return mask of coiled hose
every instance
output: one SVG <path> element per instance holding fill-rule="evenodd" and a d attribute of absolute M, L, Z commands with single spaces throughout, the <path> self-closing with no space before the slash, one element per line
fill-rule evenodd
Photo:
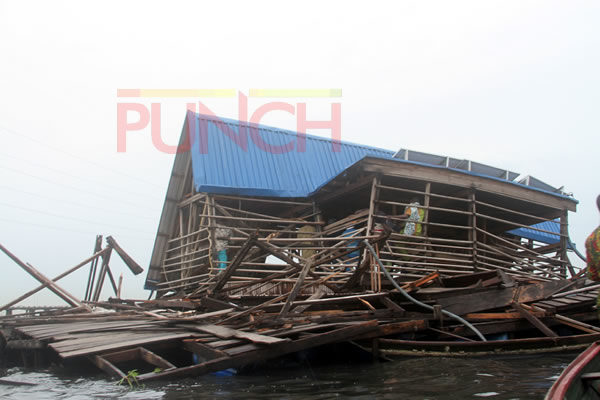
<path fill-rule="evenodd" d="M 418 300 L 409 295 L 406 291 L 402 289 L 400 285 L 394 280 L 392 276 L 384 266 L 371 245 L 367 240 L 364 240 L 364 243 L 371 253 L 381 269 L 384 273 L 386 277 L 394 286 L 406 299 L 415 304 L 419 306 L 427 309 L 433 312 L 433 307 Z M 457 315 L 445 310 L 441 310 L 442 314 L 454 319 L 458 321 L 474 332 L 483 342 L 487 341 L 480 331 L 475 328 L 474 326 L 464 319 Z"/>

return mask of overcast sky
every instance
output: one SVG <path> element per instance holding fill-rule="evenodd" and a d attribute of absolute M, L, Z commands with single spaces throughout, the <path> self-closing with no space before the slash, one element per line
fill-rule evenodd
<path fill-rule="evenodd" d="M 112 235 L 143 267 L 147 269 L 173 159 L 151 146 L 150 127 L 127 134 L 127 152 L 117 153 L 117 103 L 133 102 L 161 104 L 161 133 L 166 143 L 176 143 L 190 99 L 117 99 L 117 89 L 144 88 L 185 89 L 234 89 L 248 95 L 250 88 L 340 88 L 343 96 L 336 99 L 284 99 L 289 103 L 306 102 L 310 119 L 328 119 L 330 101 L 342 103 L 342 139 L 394 150 L 405 148 L 473 160 L 533 176 L 573 194 L 580 202 L 577 213 L 570 213 L 571 239 L 583 250 L 585 237 L 600 223 L 594 197 L 600 192 L 599 177 L 600 81 L 600 3 L 596 1 L 479 1 L 313 2 L 180 2 L 122 1 L 116 2 L 0 1 L 0 243 L 52 278 L 91 254 L 96 234 Z M 4 255 L 0 254 L 0 303 L 6 302 L 38 284 Z M 145 273 L 136 278 L 113 256 L 114 274 L 124 273 L 124 296 L 143 299 L 149 294 L 142 289 Z M 201 99 L 219 115 L 238 119 L 236 98 Z M 82 298 L 88 268 L 61 282 L 65 288 Z M 295 129 L 294 116 L 273 112 L 263 120 L 270 125 Z M 58 303 L 51 293 L 29 301 L 37 305 Z M 250 99 L 251 111 L 271 99 Z M 330 132 L 315 130 L 309 133 L 327 136 Z M 111 294 L 107 285 L 103 298 Z"/>

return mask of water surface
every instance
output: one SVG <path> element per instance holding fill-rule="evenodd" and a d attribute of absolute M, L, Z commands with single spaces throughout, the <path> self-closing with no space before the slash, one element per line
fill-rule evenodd
<path fill-rule="evenodd" d="M 407 358 L 384 363 L 339 364 L 323 366 L 315 366 L 305 362 L 295 368 L 286 368 L 247 372 L 233 376 L 210 375 L 168 382 L 156 382 L 132 389 L 100 374 L 83 376 L 69 375 L 58 368 L 37 372 L 20 369 L 10 369 L 5 379 L 37 383 L 37 386 L 27 387 L 0 386 L 0 399 L 169 399 L 254 399 L 325 399 L 342 398 L 365 399 L 483 399 L 541 399 L 565 366 L 576 357 L 576 353 L 467 359 L 445 358 Z"/>

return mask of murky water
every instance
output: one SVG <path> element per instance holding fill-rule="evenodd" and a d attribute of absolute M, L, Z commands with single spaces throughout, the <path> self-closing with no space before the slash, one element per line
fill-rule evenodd
<path fill-rule="evenodd" d="M 311 366 L 306 363 L 300 367 L 239 374 L 234 376 L 223 376 L 211 375 L 171 382 L 150 383 L 138 388 L 130 389 L 102 376 L 67 376 L 60 370 L 35 372 L 18 369 L 10 369 L 5 379 L 37 383 L 37 386 L 26 387 L 0 386 L 0 399 L 89 399 L 202 399 L 229 398 L 292 399 L 321 399 L 342 398 L 365 399 L 379 398 L 384 399 L 541 399 L 565 366 L 576 357 L 575 353 L 495 358 L 460 359 L 448 358 L 410 358 L 384 363 L 371 363 L 318 366 Z"/>

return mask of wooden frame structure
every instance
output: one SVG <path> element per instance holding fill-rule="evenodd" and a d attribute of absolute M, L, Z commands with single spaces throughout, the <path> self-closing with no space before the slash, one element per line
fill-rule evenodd
<path fill-rule="evenodd" d="M 436 272 L 445 277 L 477 272 L 500 270 L 518 279 L 553 280 L 575 275 L 577 271 L 568 258 L 568 211 L 575 211 L 577 202 L 569 197 L 527 187 L 511 181 L 465 173 L 457 170 L 367 157 L 346 170 L 309 198 L 273 198 L 195 192 L 189 156 L 177 168 L 185 174 L 173 175 L 167 200 L 171 203 L 169 224 L 164 223 L 165 211 L 158 232 L 164 238 L 162 248 L 156 245 L 148 278 L 159 297 L 169 294 L 199 295 L 208 291 L 218 281 L 228 295 L 259 296 L 287 293 L 300 283 L 304 295 L 351 291 L 383 291 L 382 273 L 364 250 L 357 247 L 363 240 L 376 241 L 382 224 L 396 226 L 395 232 L 376 251 L 398 281 L 413 281 Z M 401 216 L 415 196 L 418 200 L 420 234 L 407 235 L 402 232 L 404 221 Z M 525 228 L 556 237 L 556 243 L 548 244 L 506 233 L 517 228 Z M 560 225 L 559 232 L 533 227 L 540 222 L 551 222 Z M 218 261 L 217 246 L 226 242 L 227 260 Z M 306 272 L 303 267 L 310 262 L 311 266 Z"/>

